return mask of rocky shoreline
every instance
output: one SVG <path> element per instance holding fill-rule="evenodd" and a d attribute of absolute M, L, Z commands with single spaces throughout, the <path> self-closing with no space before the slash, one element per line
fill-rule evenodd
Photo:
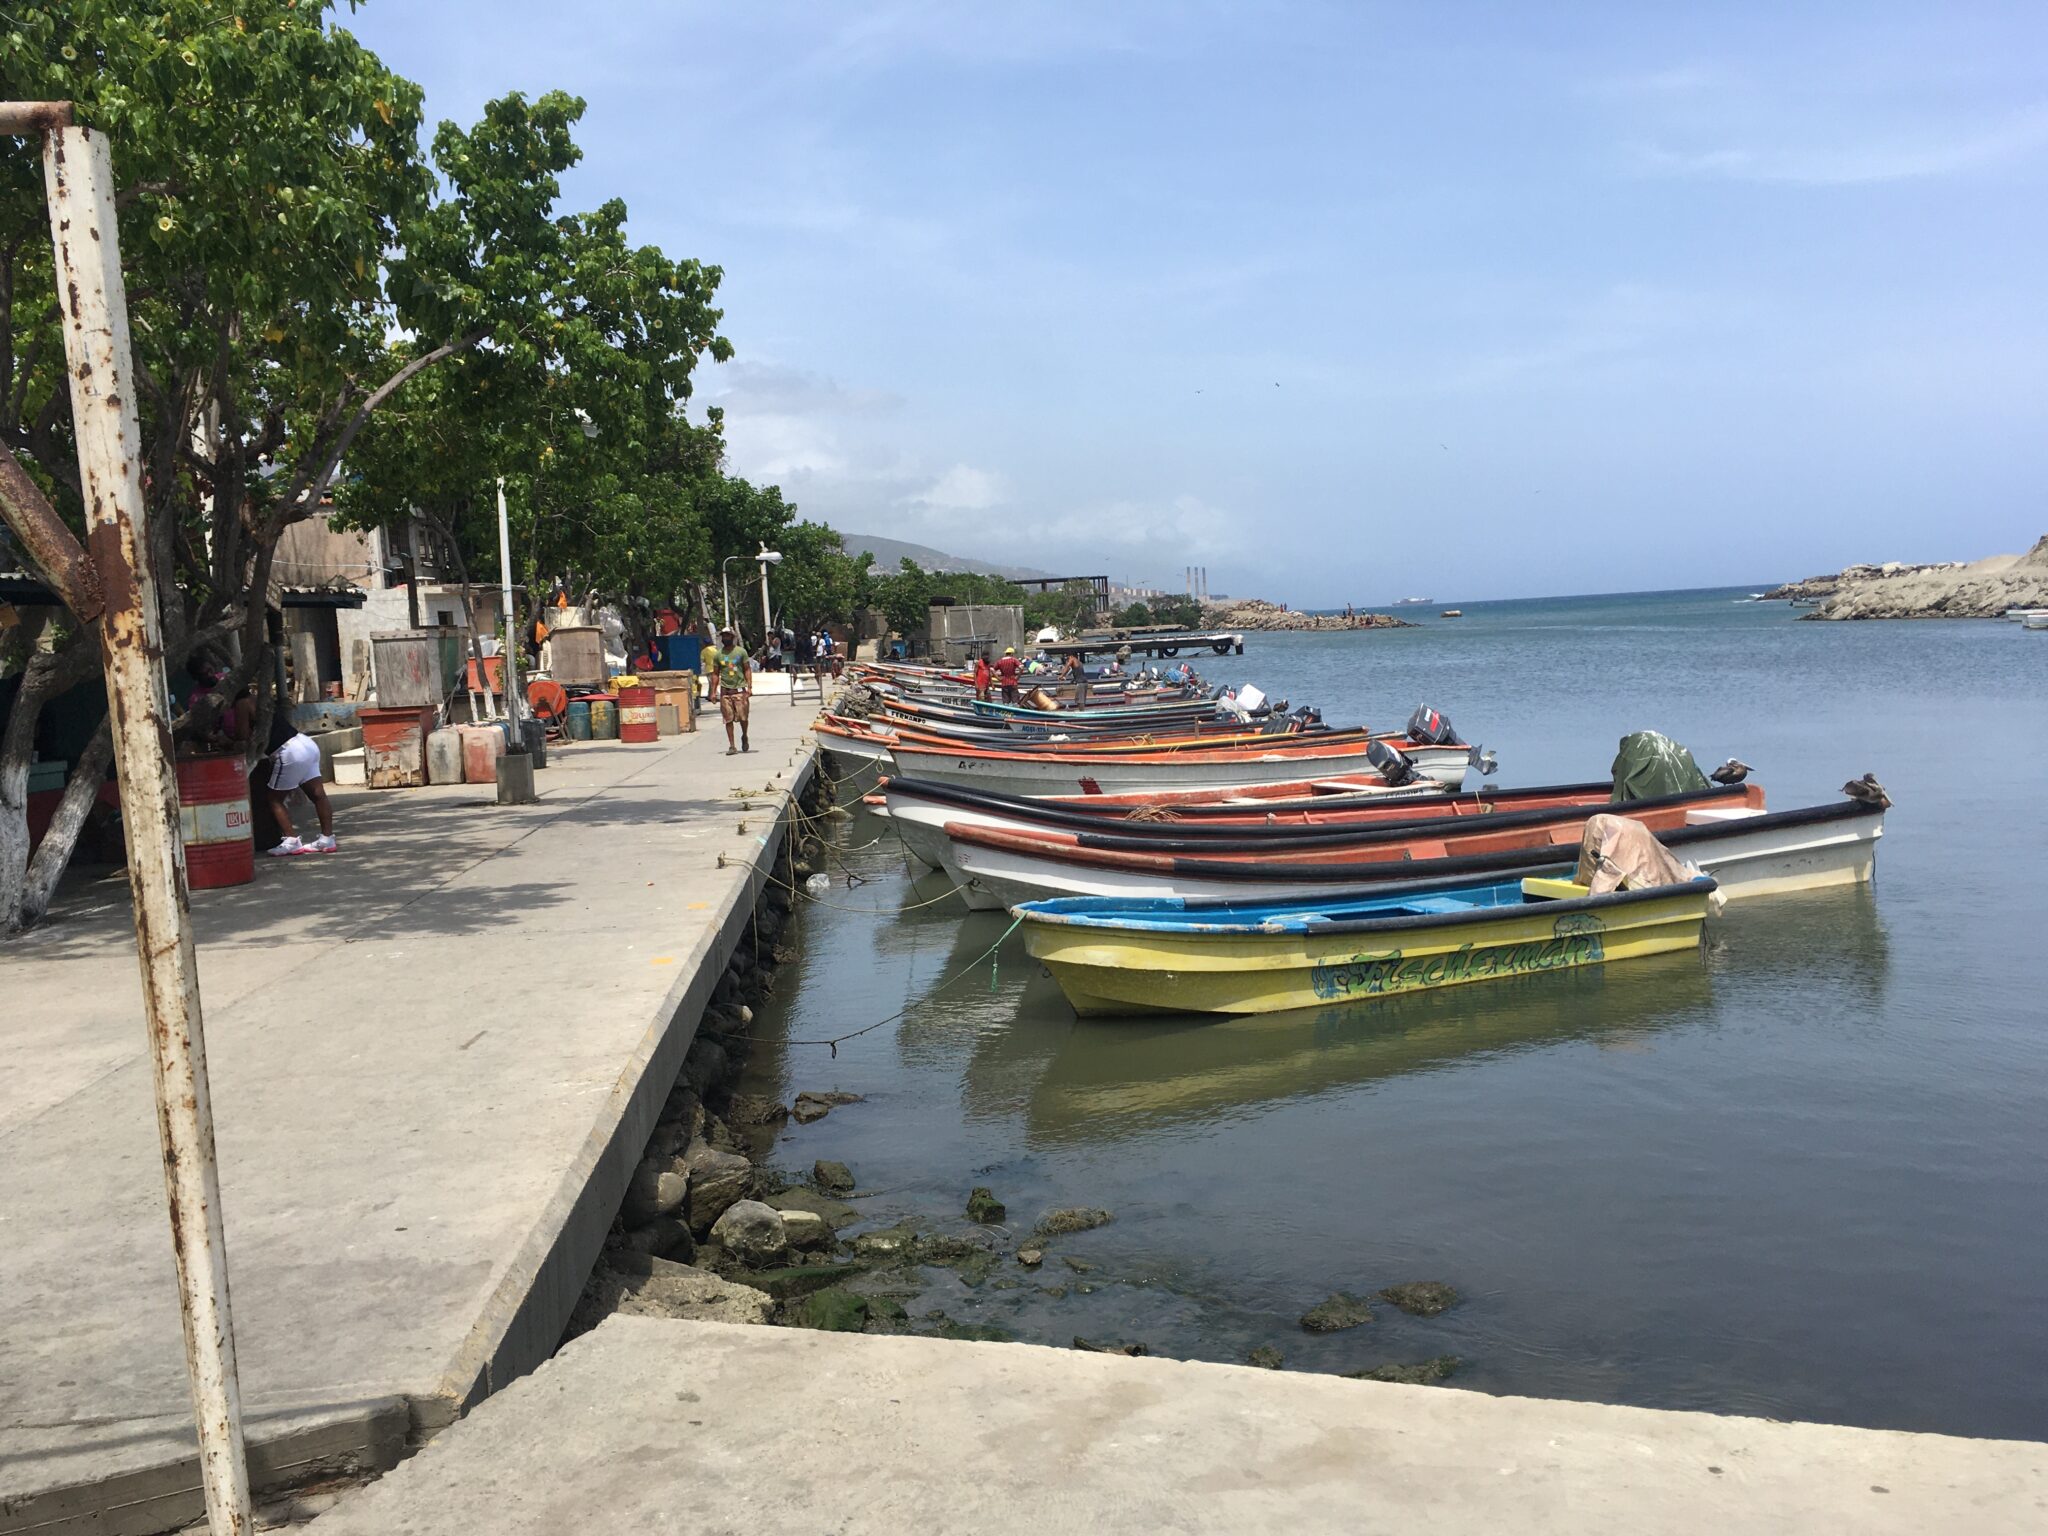
<path fill-rule="evenodd" d="M 974 1317 L 1007 1292 L 1058 1303 L 1117 1287 L 1158 1298 L 1146 1308 L 1199 1306 L 1202 1298 L 1177 1296 L 1151 1276 L 1117 1276 L 1101 1256 L 1087 1257 L 1088 1235 L 1114 1223 L 1114 1212 L 1093 1206 L 1058 1207 L 1019 1222 L 988 1185 L 964 1186 L 959 1209 L 884 1220 L 867 1212 L 855 1170 L 823 1158 L 797 1176 L 772 1161 L 784 1127 L 860 1109 L 861 1095 L 838 1088 L 801 1091 L 789 1104 L 740 1090 L 756 1005 L 773 994 L 776 968 L 791 956 L 796 894 L 828 864 L 829 852 L 815 830 L 834 793 L 821 772 L 805 795 L 782 864 L 757 903 L 753 930 L 717 983 L 695 1039 L 632 1178 L 602 1253 L 572 1315 L 564 1342 L 615 1314 L 1004 1342 L 1023 1341 L 1126 1354 L 1154 1353 L 1143 1339 L 1017 1328 Z M 1440 1281 L 1384 1285 L 1370 1295 L 1412 1318 L 1433 1319 L 1459 1302 L 1458 1292 Z M 1301 1316 L 1298 1327 L 1307 1336 L 1362 1329 L 1374 1321 L 1370 1305 L 1341 1291 Z M 1461 1364 L 1453 1355 L 1433 1354 L 1418 1360 L 1386 1360 L 1338 1375 L 1426 1384 L 1446 1380 Z M 1286 1353 L 1269 1341 L 1252 1347 L 1243 1363 L 1281 1369 Z"/>
<path fill-rule="evenodd" d="M 1812 608 L 1801 617 L 1816 619 L 1933 618 L 1999 618 L 2008 608 L 2048 606 L 2048 536 L 2044 536 L 2026 554 L 1993 556 L 1979 561 L 1916 565 L 1897 562 L 1852 565 L 1837 573 L 1820 575 L 1782 585 L 1764 593 L 1765 600 L 1785 600 Z"/>
<path fill-rule="evenodd" d="M 1417 626 L 1391 615 L 1370 613 L 1342 614 L 1314 614 L 1284 608 L 1272 602 L 1257 599 L 1207 607 L 1203 612 L 1203 624 L 1206 628 L 1248 631 L 1305 631 L 1386 629 Z"/>

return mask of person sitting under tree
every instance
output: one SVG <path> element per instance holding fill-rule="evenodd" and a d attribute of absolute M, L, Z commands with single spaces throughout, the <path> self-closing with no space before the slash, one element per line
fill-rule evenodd
<path fill-rule="evenodd" d="M 727 756 L 739 752 L 750 752 L 749 725 L 751 688 L 751 661 L 746 651 L 740 646 L 734 628 L 727 627 L 720 630 L 720 645 L 713 651 L 709 670 L 711 698 L 718 703 L 728 742 Z M 734 725 L 739 729 L 739 746 L 734 745 Z"/>

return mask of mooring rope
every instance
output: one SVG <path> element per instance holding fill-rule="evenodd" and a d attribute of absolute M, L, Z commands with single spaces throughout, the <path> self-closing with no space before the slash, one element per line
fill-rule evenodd
<path fill-rule="evenodd" d="M 827 1039 L 788 1039 L 780 1042 L 787 1045 L 827 1046 L 835 1059 L 838 1044 L 865 1034 L 902 1018 L 949 988 L 976 970 L 983 960 L 991 961 L 989 989 L 992 994 L 996 989 L 999 970 L 998 950 L 1024 920 L 1020 917 L 1015 919 L 997 940 L 960 970 L 924 995 L 885 1017 L 859 1029 Z"/>

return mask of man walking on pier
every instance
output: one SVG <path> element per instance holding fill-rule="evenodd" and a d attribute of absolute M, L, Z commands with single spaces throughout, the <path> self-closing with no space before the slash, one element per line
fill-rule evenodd
<path fill-rule="evenodd" d="M 747 652 L 738 643 L 735 630 L 728 626 L 720 631 L 720 644 L 712 654 L 710 670 L 711 698 L 718 703 L 728 742 L 728 756 L 738 752 L 750 752 L 749 727 L 751 687 L 751 662 Z M 739 746 L 734 746 L 734 725 L 739 727 Z"/>

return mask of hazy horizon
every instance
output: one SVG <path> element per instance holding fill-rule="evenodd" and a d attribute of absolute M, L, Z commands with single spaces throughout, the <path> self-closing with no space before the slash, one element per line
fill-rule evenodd
<path fill-rule="evenodd" d="M 1006 564 L 1085 570 L 1177 591 L 1184 565 L 1207 565 L 1212 589 L 1326 607 L 1420 593 L 1484 598 L 1739 585 L 1744 571 L 1786 581 L 1860 561 L 1970 560 L 2027 549 L 2048 526 L 2048 300 L 2038 271 L 2048 229 L 2048 13 L 2016 5 L 1733 5 L 1671 15 L 1631 6 L 1015 5 L 660 7 L 594 0 L 571 13 L 525 0 L 410 7 L 374 0 L 336 19 L 427 90 L 428 117 L 470 121 L 489 95 L 563 87 L 589 99 L 569 204 L 624 197 L 634 238 L 720 265 L 734 363 L 704 370 L 696 403 L 725 407 L 734 467 L 834 526 Z"/>

